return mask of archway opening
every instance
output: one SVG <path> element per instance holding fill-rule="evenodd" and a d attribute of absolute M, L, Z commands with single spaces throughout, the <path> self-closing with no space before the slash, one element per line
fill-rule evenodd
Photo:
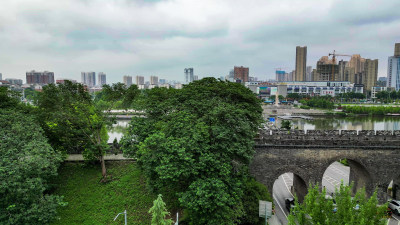
<path fill-rule="evenodd" d="M 396 178 L 390 181 L 387 191 L 388 198 L 394 199 L 396 200 L 400 200 L 400 175 L 398 176 L 396 176 Z"/>
<path fill-rule="evenodd" d="M 281 221 L 284 221 L 290 213 L 290 209 L 294 206 L 295 196 L 297 196 L 299 202 L 303 201 L 305 196 L 307 193 L 307 185 L 305 181 L 298 175 L 290 172 L 280 175 L 275 181 L 273 185 L 273 197 L 275 206 L 275 210 L 276 214 Z"/>
<path fill-rule="evenodd" d="M 342 182 L 345 186 L 353 183 L 352 191 L 354 195 L 360 188 L 365 188 L 367 195 L 371 195 L 373 191 L 372 184 L 372 180 L 370 175 L 367 169 L 362 165 L 358 162 L 354 160 L 346 158 L 343 158 L 339 160 L 332 162 L 327 168 L 324 173 L 322 181 L 322 185 L 325 189 L 328 194 L 332 195 L 336 192 L 334 191 L 339 188 Z"/>

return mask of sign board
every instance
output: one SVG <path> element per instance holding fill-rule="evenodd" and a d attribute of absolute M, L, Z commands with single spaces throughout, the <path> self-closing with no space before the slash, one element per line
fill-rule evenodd
<path fill-rule="evenodd" d="M 259 200 L 259 217 L 265 217 L 266 213 L 268 218 L 272 216 L 272 202 L 265 201 Z"/>
<path fill-rule="evenodd" d="M 270 117 L 269 120 L 269 122 L 275 122 L 275 118 L 274 117 Z"/>

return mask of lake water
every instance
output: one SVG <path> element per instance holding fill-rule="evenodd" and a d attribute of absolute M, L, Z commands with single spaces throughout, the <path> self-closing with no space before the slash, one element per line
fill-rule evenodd
<path fill-rule="evenodd" d="M 400 130 L 400 117 L 371 117 L 365 116 L 367 117 L 316 117 L 312 120 L 306 120 L 298 119 L 292 120 L 293 125 L 299 129 L 306 130 L 392 130 Z M 280 124 L 278 125 L 280 128 Z"/>
<path fill-rule="evenodd" d="M 314 117 L 314 120 L 309 120 L 297 119 L 291 120 L 294 126 L 302 130 L 400 130 L 400 117 L 345 117 L 341 118 L 335 117 Z M 109 136 L 108 142 L 112 143 L 115 138 L 119 141 L 122 137 L 124 133 L 129 125 L 130 120 L 117 120 L 110 131 L 108 132 Z M 281 120 L 277 118 L 277 127 L 280 127 Z"/>
<path fill-rule="evenodd" d="M 110 129 L 108 133 L 109 137 L 108 143 L 112 143 L 114 141 L 115 137 L 118 141 L 119 142 L 123 135 L 129 125 L 130 120 L 116 120 L 116 124 L 113 124 L 112 129 Z"/>

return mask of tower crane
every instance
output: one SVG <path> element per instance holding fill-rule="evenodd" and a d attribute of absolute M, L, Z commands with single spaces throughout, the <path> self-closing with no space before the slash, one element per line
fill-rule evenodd
<path fill-rule="evenodd" d="M 330 81 L 335 81 L 335 68 L 336 60 L 336 56 L 345 56 L 352 57 L 351 55 L 343 54 L 336 54 L 336 52 L 334 49 L 333 53 L 329 53 L 329 56 L 332 56 L 332 75 L 330 77 Z"/>

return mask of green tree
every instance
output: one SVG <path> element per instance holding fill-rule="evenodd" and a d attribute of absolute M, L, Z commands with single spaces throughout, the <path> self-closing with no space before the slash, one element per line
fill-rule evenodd
<path fill-rule="evenodd" d="M 129 87 L 122 83 L 113 83 L 111 86 L 106 84 L 102 86 L 102 91 L 96 94 L 95 101 L 97 105 L 101 105 L 104 110 L 110 110 L 116 108 L 121 108 L 126 109 L 132 106 L 134 99 L 139 95 L 140 91 L 136 85 L 132 85 Z"/>
<path fill-rule="evenodd" d="M 292 125 L 291 126 L 291 121 L 287 120 L 282 120 L 281 127 L 283 129 L 290 130 Z"/>
<path fill-rule="evenodd" d="M 338 224 L 357 225 L 368 224 L 381 225 L 386 224 L 385 214 L 387 208 L 387 204 L 379 206 L 376 192 L 368 199 L 364 190 L 359 190 L 353 198 L 351 194 L 352 186 L 346 186 L 342 184 L 336 191 L 333 198 L 335 202 L 330 198 L 327 199 L 325 189 L 319 191 L 320 189 L 318 185 L 309 188 L 308 192 L 302 204 L 296 203 L 294 208 L 288 218 L 289 224 L 294 225 L 318 224 L 323 225 Z"/>
<path fill-rule="evenodd" d="M 20 95 L 19 93 L 8 89 L 8 87 L 2 86 L 0 86 L 0 108 L 15 108 L 20 102 L 19 97 L 20 99 Z"/>
<path fill-rule="evenodd" d="M 57 169 L 61 160 L 61 155 L 52 149 L 43 134 L 42 130 L 33 117 L 23 113 L 16 109 L 0 109 L 0 171 L 0 224 L 47 224 L 55 218 L 57 207 L 65 204 L 60 196 L 51 195 L 47 193 L 49 188 L 49 179 L 57 175 Z"/>
<path fill-rule="evenodd" d="M 84 158 L 90 160 L 99 160 L 101 164 L 103 179 L 105 179 L 107 175 L 104 158 L 105 151 L 108 147 L 107 143 L 108 138 L 106 126 L 111 125 L 111 120 L 105 115 L 101 109 L 96 108 L 89 94 L 82 84 L 74 83 L 67 81 L 63 84 L 58 84 L 57 86 L 52 84 L 46 85 L 41 93 L 39 93 L 37 104 L 38 108 L 38 115 L 41 125 L 53 148 L 65 154 L 78 152 L 83 154 Z"/>
<path fill-rule="evenodd" d="M 173 223 L 172 219 L 166 219 L 166 216 L 170 215 L 166 208 L 166 205 L 163 200 L 161 195 L 160 193 L 155 201 L 154 199 L 153 205 L 148 212 L 152 214 L 152 218 L 151 225 L 169 225 Z"/>
<path fill-rule="evenodd" d="M 244 185 L 247 177 L 247 168 L 253 153 L 254 137 L 262 120 L 261 114 L 262 110 L 260 102 L 250 90 L 239 84 L 217 80 L 213 78 L 207 78 L 187 84 L 181 90 L 157 88 L 144 92 L 139 104 L 146 113 L 146 117 L 133 119 L 127 135 L 122 140 L 124 154 L 137 159 L 152 188 L 156 190 L 166 190 L 176 193 L 179 198 L 180 205 L 187 209 L 190 221 L 195 224 L 232 224 L 239 221 L 245 211 L 242 203 Z"/>

